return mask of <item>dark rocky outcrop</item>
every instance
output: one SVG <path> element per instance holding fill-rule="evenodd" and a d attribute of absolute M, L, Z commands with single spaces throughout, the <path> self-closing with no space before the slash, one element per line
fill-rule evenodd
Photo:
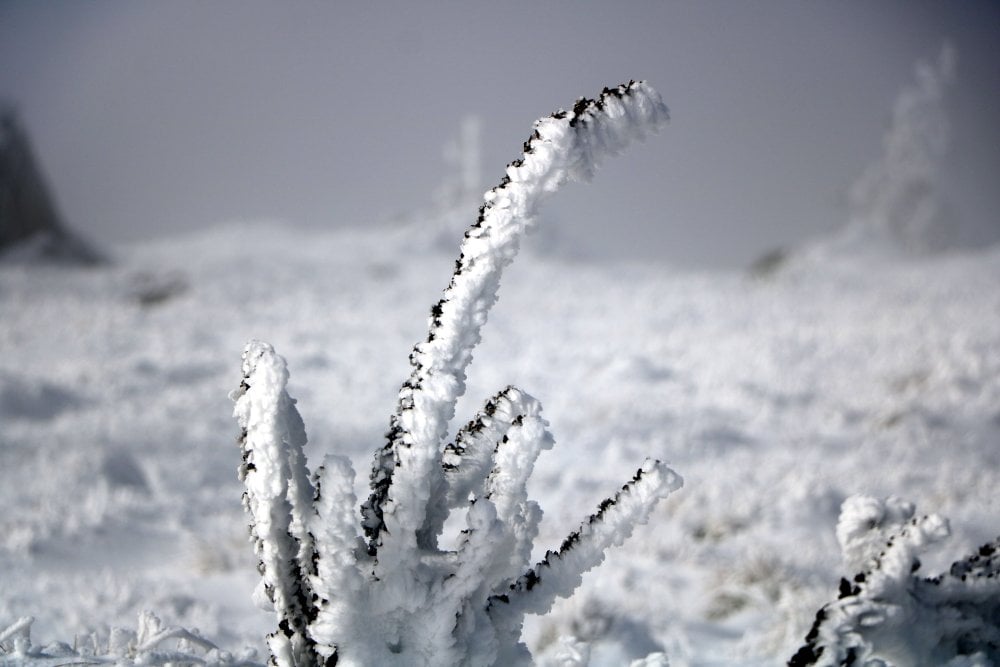
<path fill-rule="evenodd" d="M 19 259 L 27 261 L 44 261 L 82 265 L 94 265 L 102 263 L 106 260 L 86 242 L 66 227 L 60 215 L 53 196 L 36 161 L 31 144 L 12 105 L 0 103 L 0 259 Z"/>

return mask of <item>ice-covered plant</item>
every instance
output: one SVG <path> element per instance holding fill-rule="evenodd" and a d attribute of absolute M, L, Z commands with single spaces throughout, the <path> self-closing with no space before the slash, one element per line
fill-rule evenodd
<path fill-rule="evenodd" d="M 557 598 L 572 593 L 584 572 L 602 562 L 606 549 L 622 542 L 664 496 L 681 486 L 681 478 L 659 461 L 647 461 L 630 480 L 560 545 L 532 566 L 530 558 L 541 515 L 540 507 L 527 497 L 526 486 L 538 454 L 553 445 L 538 401 L 511 386 L 489 399 L 481 411 L 449 440 L 449 425 L 465 387 L 466 371 L 498 291 L 501 274 L 517 253 L 522 235 L 534 221 L 539 202 L 569 180 L 589 180 L 600 161 L 659 128 L 669 115 L 657 92 L 643 82 L 629 82 L 536 122 L 522 157 L 509 165 L 501 184 L 487 192 L 477 220 L 465 235 L 451 281 L 430 313 L 429 334 L 410 353 L 411 375 L 402 386 L 385 445 L 378 450 L 370 477 L 371 494 L 358 510 L 354 493 L 354 472 L 347 458 L 331 455 L 311 474 L 304 458 L 305 429 L 286 388 L 288 373 L 283 359 L 266 343 L 251 341 L 243 355 L 243 382 L 234 394 L 243 458 L 240 471 L 262 576 L 262 594 L 275 608 L 279 629 L 267 638 L 274 662 L 281 665 L 514 665 L 530 663 L 530 654 L 520 638 L 524 614 L 546 612 Z M 466 510 L 466 527 L 455 550 L 442 549 L 437 542 L 450 512 Z"/>
<path fill-rule="evenodd" d="M 88 636 L 82 642 L 79 637 L 72 646 L 57 641 L 40 647 L 32 644 L 30 631 L 34 618 L 24 617 L 0 632 L 0 667 L 10 667 L 72 665 L 142 665 L 150 667 L 160 666 L 259 667 L 252 649 L 237 655 L 222 650 L 196 633 L 177 626 L 166 626 L 151 612 L 141 612 L 136 631 L 113 626 L 105 638 L 98 638 L 96 634 Z"/>
<path fill-rule="evenodd" d="M 981 546 L 975 554 L 954 563 L 947 572 L 930 578 L 916 575 L 921 566 L 919 555 L 949 537 L 948 521 L 937 515 L 914 517 L 914 505 L 895 499 L 882 500 L 859 495 L 845 501 L 836 531 L 849 571 L 858 572 L 851 580 L 841 579 L 839 599 L 821 608 L 804 644 L 788 663 L 791 667 L 839 665 L 851 666 L 871 665 L 981 667 L 1000 664 L 1000 538 Z"/>

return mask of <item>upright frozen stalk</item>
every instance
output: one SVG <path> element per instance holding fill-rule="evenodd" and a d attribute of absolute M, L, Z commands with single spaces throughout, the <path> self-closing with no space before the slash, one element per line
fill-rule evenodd
<path fill-rule="evenodd" d="M 308 516 L 311 512 L 313 488 L 309 480 L 303 452 L 306 438 L 302 421 L 285 389 L 288 375 L 284 360 L 266 343 L 251 340 L 243 354 L 243 381 L 232 397 L 236 400 L 235 415 L 241 428 L 241 446 L 244 459 L 238 473 L 245 486 L 244 504 L 251 517 L 251 533 L 254 539 L 265 594 L 274 605 L 280 629 L 267 638 L 274 661 L 280 665 L 316 665 L 313 642 L 307 635 L 307 625 L 314 612 L 308 576 L 313 564 L 312 540 L 307 528 Z"/>
<path fill-rule="evenodd" d="M 439 518 L 426 516 L 431 502 L 431 487 L 442 462 L 442 450 L 457 399 L 464 393 L 466 372 L 491 307 L 495 304 L 502 270 L 515 258 L 523 231 L 533 223 L 539 202 L 569 180 L 588 180 L 604 157 L 617 154 L 667 121 L 668 111 L 657 93 L 644 82 L 630 82 L 612 89 L 606 88 L 597 100 L 579 99 L 571 112 L 560 111 L 535 123 L 534 132 L 524 146 L 524 157 L 509 164 L 502 182 L 486 194 L 477 222 L 466 233 L 455 271 L 442 299 L 431 308 L 430 329 L 426 340 L 416 345 L 410 357 L 412 373 L 401 389 L 397 410 L 391 421 L 387 445 L 377 454 L 372 476 L 373 492 L 364 507 L 366 531 L 372 553 L 378 553 L 380 573 L 413 576 L 419 565 L 413 558 L 418 533 L 426 522 L 439 523 Z"/>

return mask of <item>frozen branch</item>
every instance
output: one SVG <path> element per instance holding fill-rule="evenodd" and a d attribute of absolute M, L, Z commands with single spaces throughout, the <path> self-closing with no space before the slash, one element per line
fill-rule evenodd
<path fill-rule="evenodd" d="M 243 354 L 243 381 L 232 397 L 236 400 L 235 415 L 242 430 L 240 442 L 244 459 L 238 473 L 245 486 L 244 504 L 251 517 L 250 531 L 254 539 L 265 595 L 273 604 L 279 620 L 279 630 L 267 638 L 275 660 L 280 665 L 306 665 L 315 663 L 313 641 L 307 636 L 306 627 L 315 615 L 308 576 L 312 568 L 313 554 L 311 539 L 306 527 L 306 510 L 311 507 L 313 492 L 304 460 L 305 430 L 294 403 L 285 390 L 288 374 L 285 363 L 266 342 L 250 341 Z"/>
<path fill-rule="evenodd" d="M 465 372 L 490 310 L 496 300 L 502 271 L 514 258 L 526 228 L 533 224 L 539 203 L 569 180 L 589 180 L 603 159 L 620 153 L 630 144 L 656 130 L 669 119 L 667 109 L 656 92 L 644 82 L 630 82 L 612 89 L 606 88 L 597 100 L 578 99 L 571 112 L 560 111 L 535 123 L 534 132 L 524 146 L 524 155 L 510 164 L 500 184 L 487 193 L 477 221 L 465 236 L 455 271 L 442 299 L 431 308 L 430 329 L 426 340 L 416 345 L 410 356 L 411 375 L 401 388 L 397 411 L 391 421 L 387 445 L 377 454 L 372 476 L 373 492 L 364 507 L 371 552 L 378 552 L 383 571 L 410 571 L 418 565 L 407 557 L 412 554 L 418 531 L 424 526 L 435 472 L 442 464 L 442 447 L 457 399 L 465 392 Z"/>
<path fill-rule="evenodd" d="M 605 500 L 580 528 L 566 539 L 557 552 L 549 551 L 541 562 L 518 579 L 507 592 L 490 599 L 491 613 L 498 617 L 512 612 L 522 616 L 526 613 L 541 614 L 547 612 L 557 598 L 567 596 L 580 585 L 582 574 L 603 562 L 606 550 L 613 546 L 620 546 L 631 534 L 636 525 L 645 524 L 657 502 L 682 486 L 682 479 L 666 466 L 658 461 L 648 460 L 632 479 L 613 498 Z"/>

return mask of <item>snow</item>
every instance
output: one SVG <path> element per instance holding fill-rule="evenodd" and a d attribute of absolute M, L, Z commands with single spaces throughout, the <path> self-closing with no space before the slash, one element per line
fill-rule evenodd
<path fill-rule="evenodd" d="M 595 646 L 614 644 L 626 618 L 677 664 L 773 663 L 798 647 L 818 607 L 833 598 L 843 568 L 835 535 L 840 503 L 851 494 L 896 495 L 950 519 L 953 533 L 934 572 L 997 534 L 1000 401 L 1000 249 L 986 251 L 880 263 L 845 262 L 759 281 L 734 273 L 685 273 L 639 264 L 596 265 L 527 258 L 508 272 L 468 379 L 471 397 L 514 382 L 542 398 L 557 445 L 539 457 L 528 493 L 545 510 L 537 543 L 551 549 L 648 455 L 667 460 L 686 480 L 621 550 L 612 550 L 574 597 L 528 627 L 528 645 L 543 651 L 556 636 L 585 632 Z M 0 546 L 0 626 L 34 615 L 33 638 L 67 641 L 113 624 L 133 628 L 138 611 L 149 608 L 168 623 L 196 629 L 223 648 L 263 647 L 273 619 L 250 600 L 257 578 L 236 471 L 241 459 L 227 393 L 239 380 L 239 349 L 254 335 L 274 341 L 289 360 L 290 386 L 309 429 L 311 462 L 332 451 L 350 458 L 355 469 L 367 469 L 406 368 L 405 352 L 422 333 L 427 311 L 454 259 L 449 254 L 409 254 L 405 230 L 315 233 L 266 224 L 232 225 L 173 240 L 119 248 L 114 267 L 88 270 L 0 266 L 0 377 L 3 381 Z M 190 289 L 146 307 L 132 293 L 138 275 L 176 276 L 181 271 Z M 580 625 L 597 608 L 605 622 Z M 466 401 L 457 412 L 469 416 L 480 407 Z"/>
<path fill-rule="evenodd" d="M 439 247 L 419 225 L 316 232 L 275 223 L 232 223 L 182 237 L 118 248 L 116 264 L 89 269 L 0 263 L 0 631 L 17 640 L 30 623 L 32 640 L 121 644 L 108 627 L 139 628 L 131 640 L 179 635 L 178 626 L 231 651 L 216 662 L 247 660 L 246 645 L 265 657 L 275 613 L 254 606 L 258 560 L 241 503 L 244 475 L 257 538 L 286 550 L 274 569 L 310 538 L 331 556 L 326 584 L 359 600 L 346 567 L 363 547 L 357 516 L 343 511 L 367 490 L 353 470 L 369 470 L 404 379 L 433 367 L 438 373 L 410 397 L 424 402 L 420 420 L 399 411 L 399 422 L 427 446 L 421 466 L 452 462 L 453 492 L 440 502 L 454 509 L 481 495 L 465 514 L 466 538 L 446 532 L 470 558 L 453 582 L 428 594 L 459 601 L 477 581 L 466 569 L 489 565 L 496 576 L 512 576 L 506 561 L 542 561 L 549 573 L 516 604 L 540 608 L 578 583 L 576 572 L 599 562 L 572 597 L 529 621 L 523 638 L 542 664 L 596 664 L 747 665 L 783 663 L 800 645 L 819 607 L 836 598 L 839 579 L 878 556 L 885 535 L 920 512 L 932 513 L 891 556 L 904 572 L 910 554 L 938 541 L 936 553 L 922 553 L 925 573 L 937 572 L 1000 533 L 1000 448 L 1000 247 L 915 257 L 827 251 L 762 278 L 734 272 L 682 272 L 648 263 L 578 263 L 551 256 L 526 256 L 499 279 L 536 212 L 536 201 L 569 178 L 589 178 L 598 159 L 637 139 L 635 118 L 659 124 L 666 114 L 639 85 L 634 105 L 607 94 L 602 114 L 575 136 L 557 115 L 539 122 L 534 157 L 508 166 L 509 187 L 491 191 L 479 227 L 463 242 L 461 268 L 474 278 L 440 293 L 456 252 Z M 428 535 L 437 533 L 445 508 L 433 505 L 403 520 Z M 429 304 L 448 335 L 418 344 L 409 370 L 406 352 L 425 334 Z M 471 421 L 455 448 L 440 452 L 452 414 Z M 307 428 L 309 469 L 325 466 L 310 482 L 304 461 L 280 453 L 305 441 L 299 412 Z M 308 531 L 305 507 L 316 484 L 326 489 L 316 510 L 323 530 Z M 354 610 L 332 604 L 324 611 L 332 634 Z M 257 600 L 283 604 L 280 575 Z M 376 592 L 365 603 L 377 610 L 399 600 Z M 274 508 L 287 497 L 294 509 L 286 525 Z M 233 422 L 229 391 L 235 386 L 242 433 Z M 411 479 L 407 498 L 435 497 Z M 559 551 L 565 534 L 575 529 L 578 549 Z M 522 446 L 491 449 L 497 433 Z M 649 514 L 649 500 L 673 492 Z M 595 512 L 605 520 L 593 525 L 580 519 Z M 617 504 L 598 507 L 618 491 Z"/>

